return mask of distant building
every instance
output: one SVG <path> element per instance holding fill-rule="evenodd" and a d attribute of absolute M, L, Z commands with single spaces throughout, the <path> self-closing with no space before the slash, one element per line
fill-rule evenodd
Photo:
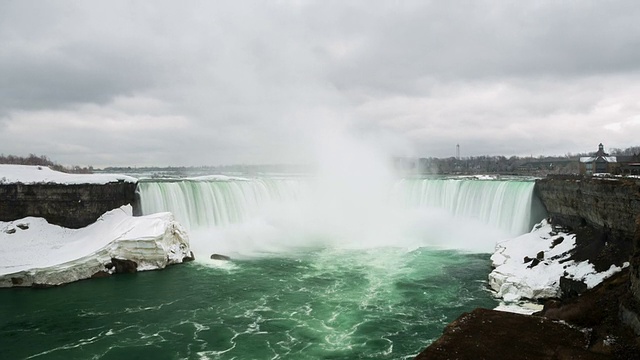
<path fill-rule="evenodd" d="M 589 175 L 599 173 L 612 173 L 614 168 L 617 161 L 616 156 L 609 156 L 609 154 L 605 153 L 604 148 L 602 143 L 600 143 L 598 150 L 593 156 L 580 158 L 580 174 L 585 174 Z"/>
<path fill-rule="evenodd" d="M 618 156 L 617 159 L 618 165 L 616 171 L 617 174 L 626 175 L 640 175 L 640 154 L 635 154 L 631 156 Z"/>
<path fill-rule="evenodd" d="M 581 157 L 579 167 L 580 174 L 593 175 L 591 174 L 606 173 L 628 175 L 640 175 L 640 154 L 635 154 L 631 156 L 611 156 L 604 151 L 604 147 L 602 143 L 600 143 L 597 151 L 593 156 L 585 157 Z"/>

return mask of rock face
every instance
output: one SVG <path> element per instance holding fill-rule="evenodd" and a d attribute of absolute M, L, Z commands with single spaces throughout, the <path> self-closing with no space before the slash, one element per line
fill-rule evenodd
<path fill-rule="evenodd" d="M 620 314 L 625 324 L 633 328 L 636 334 L 640 336 L 640 216 L 637 217 L 636 222 L 637 229 L 634 240 L 634 245 L 636 250 L 630 261 L 631 263 L 630 279 L 629 296 L 624 299 L 621 303 L 620 310 Z"/>
<path fill-rule="evenodd" d="M 563 228 L 575 234 L 576 244 L 570 259 L 577 261 L 588 260 L 600 272 L 615 264 L 619 266 L 628 261 L 630 267 L 591 289 L 585 291 L 585 284 L 559 279 L 568 299 L 547 301 L 544 310 L 535 316 L 526 316 L 480 309 L 464 314 L 445 329 L 443 336 L 418 355 L 418 359 L 640 359 L 640 263 L 640 179 L 566 176 L 554 176 L 536 181 L 535 191 L 545 206 L 552 224 Z M 570 238 L 552 238 L 551 249 L 564 246 Z M 532 262 L 539 257 L 528 255 L 526 261 Z M 571 296 L 583 292 L 580 296 Z"/>
<path fill-rule="evenodd" d="M 94 222 L 103 214 L 108 211 L 130 203 L 134 210 L 134 214 L 138 214 L 138 208 L 135 192 L 137 183 L 120 181 L 104 184 L 60 184 L 48 183 L 26 184 L 17 183 L 5 184 L 0 184 L 0 221 L 11 221 L 31 216 L 44 218 L 50 223 L 69 228 L 81 228 Z"/>
<path fill-rule="evenodd" d="M 640 358 L 640 345 L 634 333 L 627 327 L 623 326 L 618 315 L 619 304 L 627 292 L 628 271 L 624 270 L 578 297 L 563 301 L 553 300 L 546 303 L 543 311 L 532 316 L 480 309 L 462 315 L 445 329 L 443 336 L 426 348 L 416 359 L 493 359 L 622 359 L 627 360 Z"/>
<path fill-rule="evenodd" d="M 626 178 L 611 178 L 564 176 L 550 176 L 536 182 L 535 191 L 542 201 L 547 210 L 552 224 L 562 226 L 577 234 L 578 246 L 574 259 L 579 260 L 590 260 L 600 272 L 614 263 L 619 266 L 624 262 L 629 260 L 629 256 L 634 250 L 633 240 L 636 229 L 636 218 L 640 212 L 640 179 Z"/>
<path fill-rule="evenodd" d="M 137 269 L 138 265 L 135 261 L 131 260 L 123 259 L 112 258 L 110 263 L 114 265 L 110 268 L 115 268 L 115 273 L 133 273 L 137 272 Z M 108 266 L 104 266 L 108 268 L 110 267 Z"/>
<path fill-rule="evenodd" d="M 577 233 L 578 246 L 574 257 L 582 257 L 588 259 L 597 266 L 606 267 L 606 263 L 630 261 L 630 293 L 620 304 L 620 314 L 626 324 L 635 328 L 636 333 L 640 335 L 640 179 L 626 178 L 569 177 L 549 177 L 537 181 L 535 190 L 547 209 L 553 223 L 570 228 Z"/>
<path fill-rule="evenodd" d="M 552 176 L 536 181 L 535 189 L 553 220 L 571 228 L 578 228 L 587 224 L 597 228 L 605 229 L 606 232 L 617 237 L 632 239 L 636 229 L 635 218 L 640 212 L 640 179 L 584 177 Z"/>
<path fill-rule="evenodd" d="M 573 359 L 578 358 L 566 356 L 571 354 L 590 355 L 585 349 L 589 343 L 589 334 L 558 321 L 535 316 L 507 313 L 485 309 L 476 309 L 471 312 L 464 314 L 447 326 L 442 337 L 437 340 L 415 358 L 419 360 L 482 359 L 498 360 L 503 359 Z M 585 356 L 584 359 L 598 359 L 601 357 L 589 357 Z"/>

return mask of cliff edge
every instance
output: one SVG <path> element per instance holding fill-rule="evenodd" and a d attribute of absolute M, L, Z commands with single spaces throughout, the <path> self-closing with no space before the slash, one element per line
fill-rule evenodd
<path fill-rule="evenodd" d="M 464 314 L 448 326 L 441 337 L 419 354 L 418 359 L 639 359 L 640 353 L 640 179 L 634 178 L 551 176 L 537 181 L 535 192 L 546 208 L 551 224 L 575 235 L 576 245 L 571 252 L 571 259 L 577 261 L 589 261 L 599 272 L 630 261 L 629 268 L 576 297 L 548 300 L 543 311 L 531 316 L 520 315 L 482 309 Z"/>
<path fill-rule="evenodd" d="M 134 214 L 139 214 L 135 193 L 138 179 L 122 175 L 100 174 L 67 174 L 54 171 L 46 167 L 17 165 L 0 165 L 0 221 L 12 221 L 27 217 L 42 217 L 52 224 L 75 229 L 84 227 L 96 221 L 100 216 L 106 212 L 124 205 L 132 204 Z"/>

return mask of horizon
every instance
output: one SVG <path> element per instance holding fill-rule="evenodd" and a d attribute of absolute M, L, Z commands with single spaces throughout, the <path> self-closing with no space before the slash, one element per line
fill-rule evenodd
<path fill-rule="evenodd" d="M 107 165 L 103 166 L 92 164 L 62 164 L 46 155 L 30 154 L 26 156 L 11 154 L 0 154 L 0 157 L 5 156 L 13 156 L 25 159 L 32 155 L 41 158 L 46 158 L 54 164 L 67 168 L 77 167 L 92 168 L 95 170 L 104 170 L 109 168 L 122 169 L 130 168 L 135 169 L 156 168 L 160 169 L 181 168 L 220 168 L 243 167 L 312 167 L 320 165 L 316 162 L 298 163 L 237 163 L 215 164 L 196 164 L 192 165 L 176 164 L 160 164 L 138 165 L 133 164 L 113 165 Z M 468 156 L 461 156 L 457 158 L 453 155 L 444 157 L 417 156 L 411 157 L 390 156 L 385 161 L 410 160 L 431 159 L 442 160 L 446 160 L 454 158 L 460 161 L 471 160 L 486 157 L 492 158 L 501 157 L 508 159 L 515 157 L 517 160 L 557 158 L 577 159 L 582 156 L 590 156 L 596 153 L 597 149 L 593 151 L 560 154 L 542 155 L 524 155 L 526 156 L 500 154 L 494 155 L 487 155 L 487 154 Z M 605 145 L 605 151 L 610 152 L 626 152 L 633 150 L 640 149 L 640 146 L 633 146 L 626 148 L 620 148 L 612 147 L 608 149 Z"/>

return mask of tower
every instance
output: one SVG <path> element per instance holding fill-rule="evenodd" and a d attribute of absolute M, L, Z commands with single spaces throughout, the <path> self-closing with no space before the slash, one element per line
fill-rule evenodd
<path fill-rule="evenodd" d="M 456 159 L 459 160 L 460 160 L 460 146 L 458 143 L 456 146 Z"/>

